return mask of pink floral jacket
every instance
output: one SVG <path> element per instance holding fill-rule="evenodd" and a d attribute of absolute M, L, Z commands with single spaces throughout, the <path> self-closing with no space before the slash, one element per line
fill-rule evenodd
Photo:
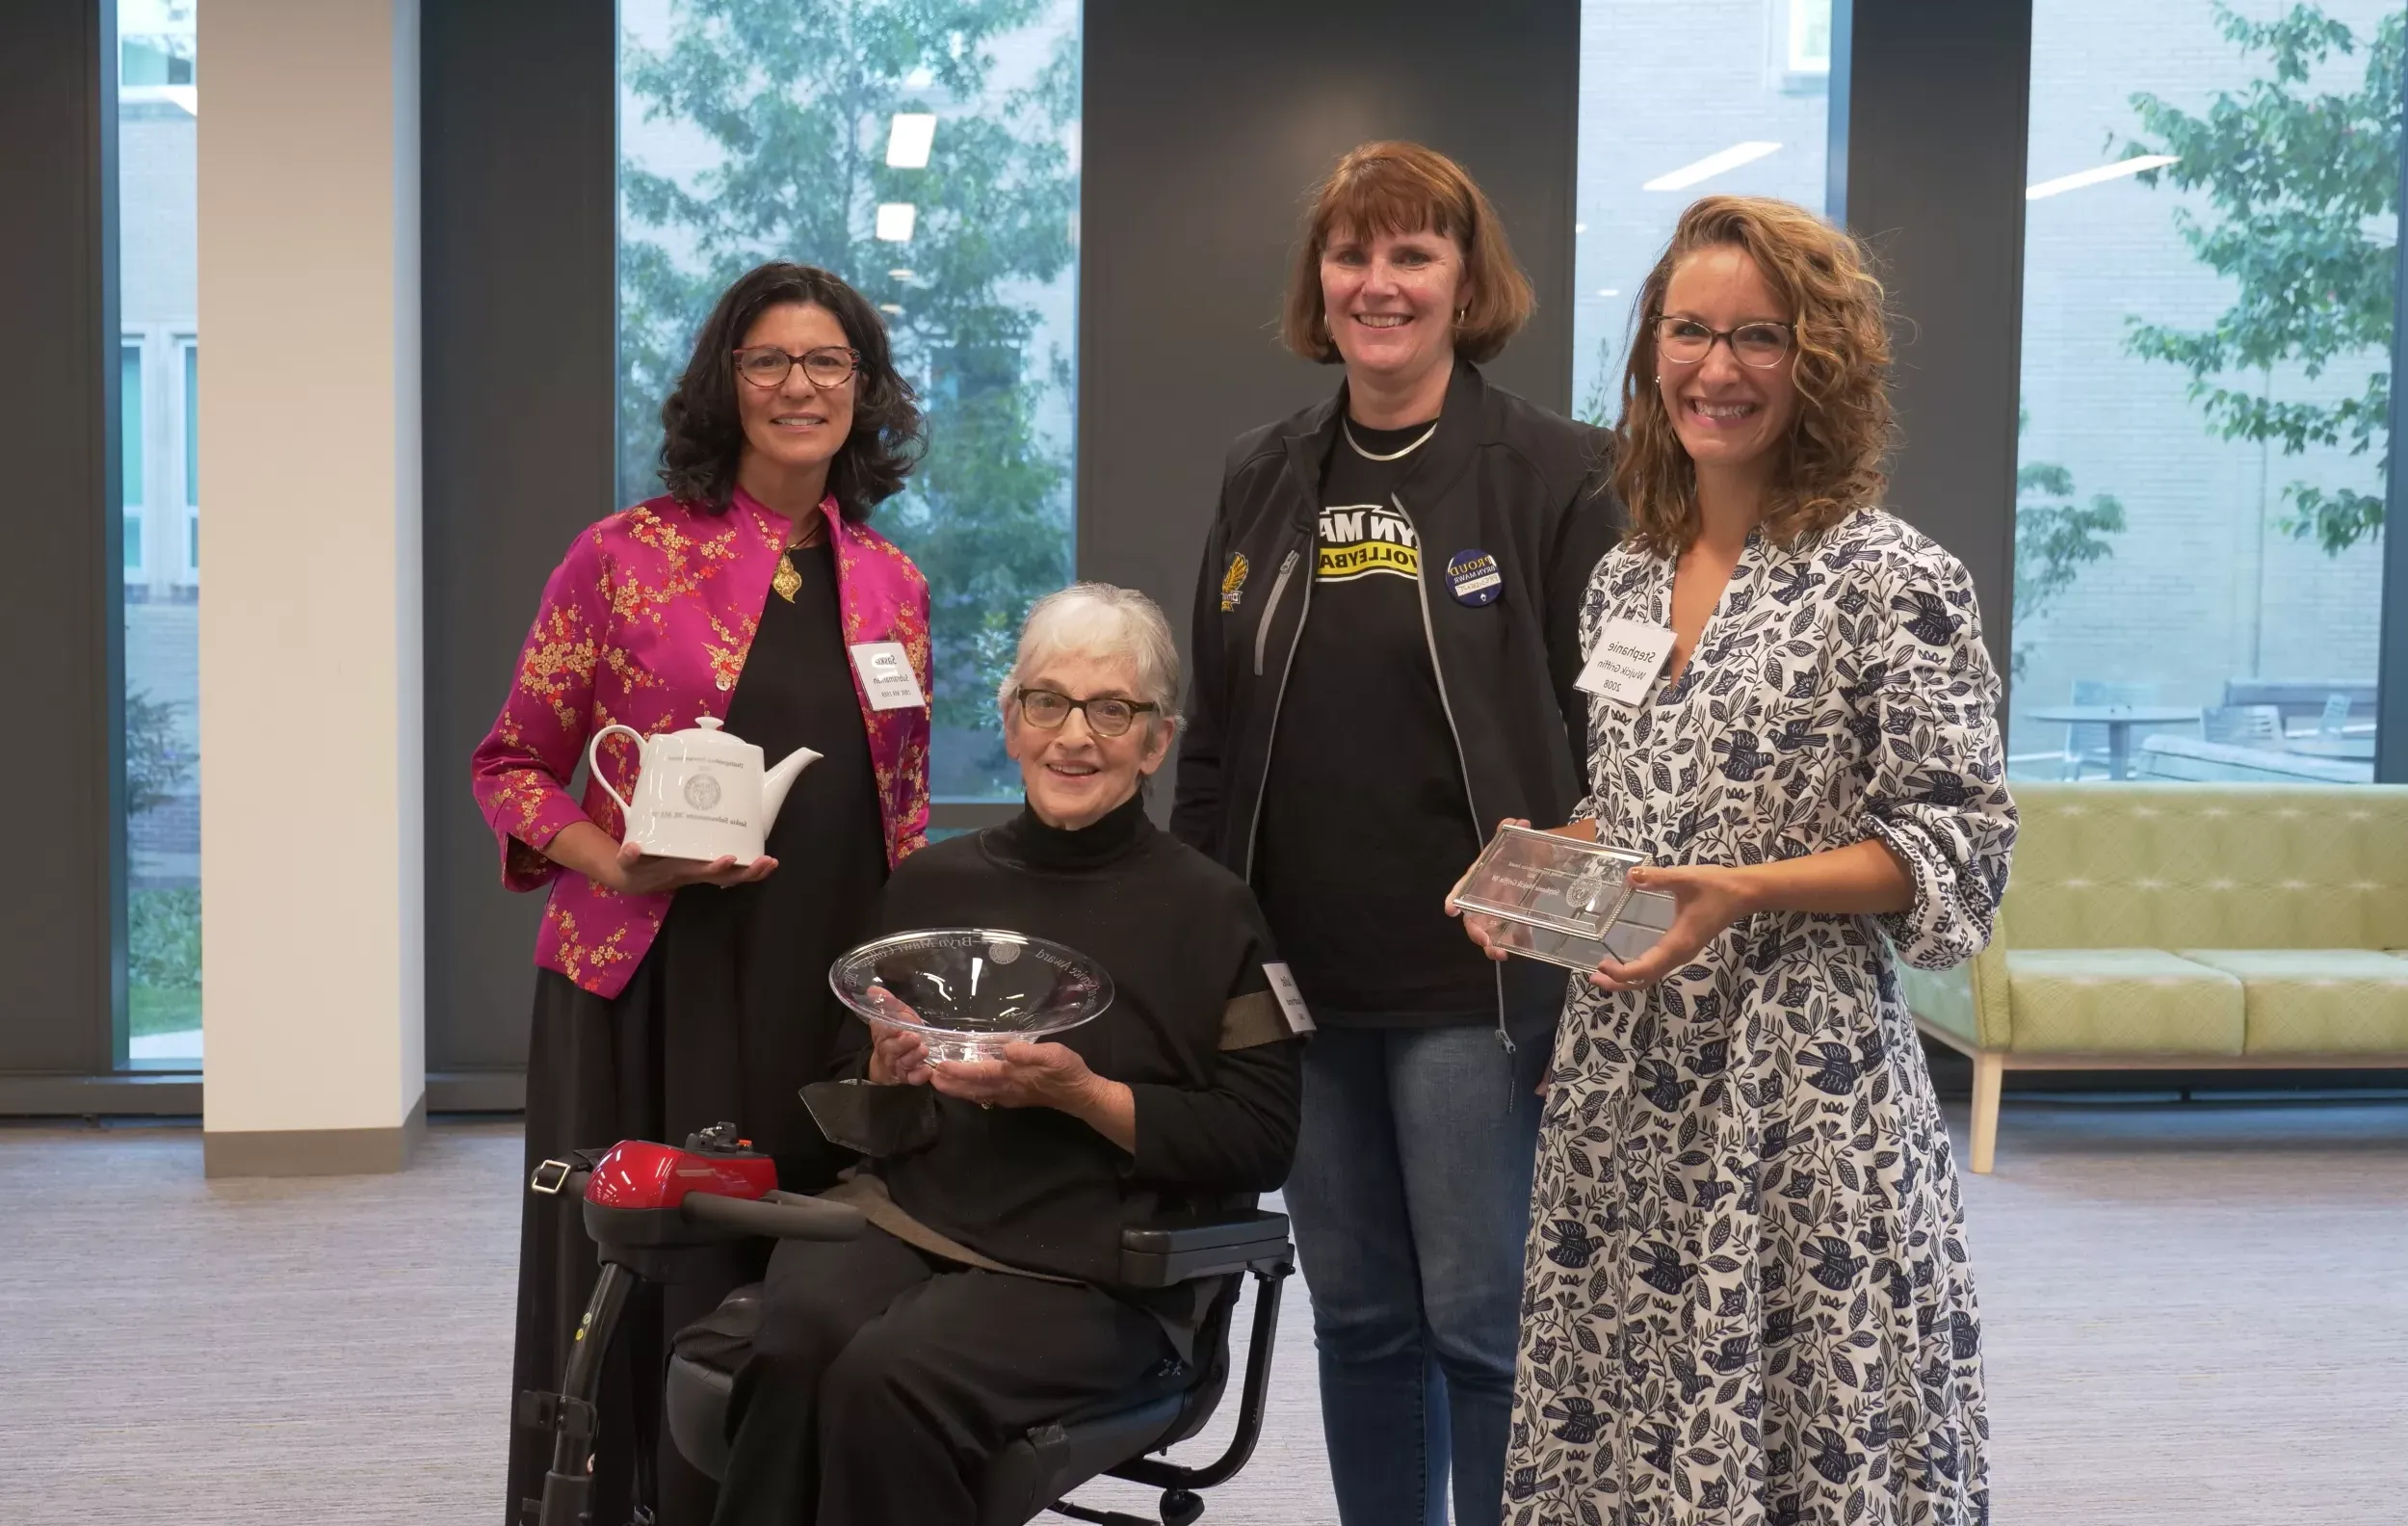
<path fill-rule="evenodd" d="M 564 873 L 537 851 L 572 821 L 591 820 L 616 840 L 622 836 L 621 813 L 598 785 L 589 781 L 582 806 L 564 788 L 593 733 L 616 722 L 645 736 L 689 727 L 702 714 L 724 719 L 788 534 L 787 522 L 740 490 L 728 513 L 711 517 L 663 496 L 611 516 L 582 531 L 548 582 L 502 713 L 473 755 L 473 793 L 500 846 L 504 884 L 516 891 L 552 885 L 535 960 L 606 998 L 620 993 L 656 935 L 671 897 L 619 894 L 583 876 Z M 924 696 L 929 693 L 929 592 L 924 576 L 904 554 L 868 527 L 842 519 L 832 495 L 820 507 L 828 521 L 847 644 L 896 640 L 904 645 Z M 890 867 L 924 844 L 928 816 L 929 711 L 924 707 L 875 711 L 863 697 L 862 712 L 877 785 Z M 600 763 L 623 796 L 637 774 L 636 749 L 615 736 L 600 749 Z"/>

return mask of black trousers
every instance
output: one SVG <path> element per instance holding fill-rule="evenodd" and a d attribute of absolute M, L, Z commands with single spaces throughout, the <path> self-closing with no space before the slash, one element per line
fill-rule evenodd
<path fill-rule="evenodd" d="M 965 1269 L 929 1256 L 875 1227 L 845 1244 L 780 1243 L 768 1273 L 756 1353 L 737 1379 L 730 1412 L 733 1450 L 714 1526 L 976 1526 L 978 1483 L 985 1460 L 1025 1430 L 1132 1385 L 1174 1352 L 1155 1318 L 1094 1288 Z"/>
<path fill-rule="evenodd" d="M 527 1081 L 526 1169 L 563 1151 L 640 1139 L 681 1144 L 689 1133 L 723 1119 L 737 1122 L 777 1158 L 780 1186 L 808 1193 L 833 1181 L 837 1159 L 798 1103 L 797 1088 L 824 1074 L 834 1022 L 798 1001 L 777 1013 L 786 1046 L 816 1045 L 798 1056 L 742 1032 L 726 926 L 739 904 L 682 893 L 660 938 L 620 997 L 609 1000 L 580 989 L 555 971 L 538 971 Z M 694 1282 L 666 1286 L 647 1282 L 631 1297 L 604 1364 L 598 1402 L 600 1428 L 593 1456 L 595 1526 L 628 1526 L 637 1505 L 638 1452 L 652 1458 L 658 1526 L 705 1526 L 715 1507 L 716 1486 L 679 1455 L 658 1420 L 667 1342 L 677 1329 L 710 1313 L 732 1288 L 757 1278 L 768 1258 L 768 1242 L 731 1249 L 731 1264 Z M 582 1312 L 598 1276 L 598 1261 L 575 1197 L 525 1195 L 523 1206 L 513 1389 L 557 1390 Z M 552 1439 L 540 1431 L 512 1427 L 505 1519 L 517 1526 L 521 1500 L 540 1495 Z"/>

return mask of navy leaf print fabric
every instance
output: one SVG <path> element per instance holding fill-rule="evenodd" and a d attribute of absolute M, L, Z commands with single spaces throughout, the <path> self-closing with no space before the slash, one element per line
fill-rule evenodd
<path fill-rule="evenodd" d="M 1592 701 L 1590 793 L 1574 815 L 1598 819 L 1601 837 L 1668 863 L 1754 864 L 1880 838 L 1908 869 L 1915 905 L 1883 918 L 1762 912 L 1738 925 L 1654 990 L 1607 994 L 1575 980 L 1553 1063 L 1534 1196 L 1505 1507 L 1510 1526 L 1987 1526 L 1988 1493 L 1978 1312 L 1970 1277 L 1955 1169 L 1892 960 L 1945 968 L 1987 944 L 2016 832 L 1995 713 L 1999 693 L 1965 570 L 1934 542 L 1886 513 L 1867 509 L 1793 549 L 1752 539 L 1685 672 L 1634 706 Z M 1671 562 L 1624 547 L 1600 562 L 1583 610 L 1583 647 L 1614 617 L 1668 623 Z"/>

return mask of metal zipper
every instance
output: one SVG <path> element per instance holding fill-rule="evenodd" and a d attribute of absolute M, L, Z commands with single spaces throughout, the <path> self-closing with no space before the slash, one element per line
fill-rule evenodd
<path fill-rule="evenodd" d="M 1275 612 L 1300 552 L 1292 548 L 1278 569 L 1262 613 L 1254 646 L 1253 673 L 1257 677 L 1263 676 L 1268 641 Z"/>
<path fill-rule="evenodd" d="M 1304 585 L 1297 630 L 1289 643 L 1278 680 L 1264 750 L 1262 782 L 1258 784 L 1250 817 L 1242 878 L 1250 885 L 1264 798 L 1268 791 L 1269 763 L 1276 737 L 1277 724 L 1296 651 L 1309 615 L 1313 579 L 1308 576 Z M 1280 566 L 1265 607 L 1256 641 L 1255 675 L 1261 676 L 1271 618 L 1301 551 L 1292 548 Z M 1315 548 L 1318 540 L 1308 540 L 1307 548 Z"/>
<path fill-rule="evenodd" d="M 1479 825 L 1485 818 L 1481 815 L 1473 793 L 1468 762 L 1451 702 L 1435 639 L 1426 576 L 1428 548 L 1419 532 L 1417 523 L 1397 495 L 1392 492 L 1390 501 L 1414 534 L 1417 555 L 1416 585 L 1426 645 L 1437 688 L 1455 751 L 1478 841 Z M 1516 1048 L 1506 1029 L 1501 965 L 1495 974 L 1498 993 L 1497 1034 L 1500 1042 L 1509 1056 Z"/>

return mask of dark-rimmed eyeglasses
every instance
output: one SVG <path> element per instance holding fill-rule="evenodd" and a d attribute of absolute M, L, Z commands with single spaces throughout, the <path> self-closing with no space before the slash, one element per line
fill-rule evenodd
<path fill-rule="evenodd" d="M 834 346 L 819 347 L 797 355 L 772 346 L 752 346 L 734 351 L 736 373 L 751 383 L 766 390 L 783 386 L 793 368 L 799 365 L 810 383 L 824 391 L 844 384 L 860 368 L 860 353 L 849 347 Z"/>
<path fill-rule="evenodd" d="M 1029 724 L 1042 729 L 1056 729 L 1064 724 L 1073 709 L 1083 713 L 1089 730 L 1101 737 L 1116 737 L 1126 733 L 1139 713 L 1159 711 L 1159 704 L 1112 697 L 1079 699 L 1046 688 L 1021 687 L 1015 696 L 1022 716 Z"/>
<path fill-rule="evenodd" d="M 1794 340 L 1794 325 L 1771 321 L 1747 322 L 1728 330 L 1717 330 L 1694 319 L 1659 315 L 1652 321 L 1659 358 L 1671 364 L 1687 365 L 1702 363 L 1716 342 L 1726 343 L 1735 358 L 1747 367 L 1762 369 L 1777 366 L 1790 352 Z"/>

